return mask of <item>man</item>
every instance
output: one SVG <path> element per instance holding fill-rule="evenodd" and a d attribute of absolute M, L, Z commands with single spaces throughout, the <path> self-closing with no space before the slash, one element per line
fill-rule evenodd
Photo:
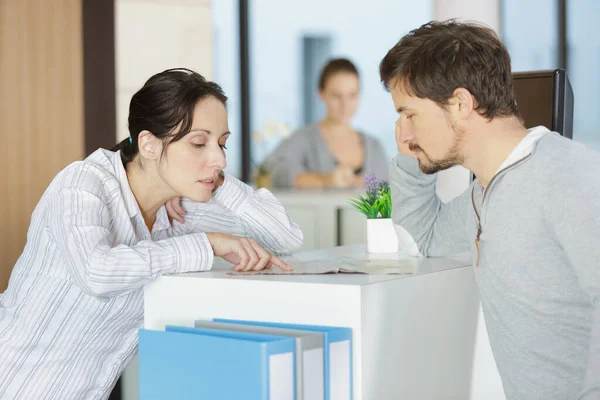
<path fill-rule="evenodd" d="M 424 256 L 441 256 L 470 250 L 492 347 L 507 398 L 528 400 L 541 399 L 600 399 L 600 154 L 543 127 L 526 130 L 517 108 L 513 90 L 510 59 L 507 51 L 493 31 L 479 25 L 447 21 L 428 23 L 406 35 L 388 53 L 380 64 L 381 80 L 390 91 L 399 116 L 396 125 L 396 139 L 400 153 L 393 161 L 390 173 L 394 220 L 412 234 Z M 477 178 L 466 192 L 447 204 L 442 204 L 435 194 L 436 172 L 459 164 L 472 171 Z"/>

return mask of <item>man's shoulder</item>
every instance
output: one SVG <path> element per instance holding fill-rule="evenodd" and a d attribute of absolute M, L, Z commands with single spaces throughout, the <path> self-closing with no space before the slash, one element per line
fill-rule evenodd
<path fill-rule="evenodd" d="M 544 182 L 553 185 L 560 184 L 569 186 L 573 185 L 597 183 L 600 182 L 598 175 L 600 172 L 600 153 L 581 143 L 563 137 L 555 133 L 549 134 L 540 139 L 532 155 L 532 169 L 531 173 Z"/>
<path fill-rule="evenodd" d="M 600 153 L 582 143 L 564 137 L 554 132 L 553 133 L 546 135 L 539 140 L 536 151 L 546 156 L 551 156 L 554 163 L 571 162 L 576 158 L 592 163 L 600 163 Z"/>

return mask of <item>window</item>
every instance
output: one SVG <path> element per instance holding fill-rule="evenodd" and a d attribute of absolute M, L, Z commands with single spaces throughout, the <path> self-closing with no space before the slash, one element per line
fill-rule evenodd
<path fill-rule="evenodd" d="M 319 101 L 316 80 L 324 63 L 330 57 L 346 57 L 356 64 L 361 75 L 361 100 L 352 124 L 356 129 L 377 137 L 388 151 L 390 160 L 395 155 L 394 122 L 397 117 L 390 96 L 379 82 L 378 64 L 390 48 L 407 32 L 433 18 L 433 1 L 416 2 L 407 0 L 390 1 L 386 0 L 297 0 L 293 1 L 267 0 L 255 0 L 250 2 L 250 33 L 251 131 L 255 139 L 252 143 L 252 158 L 255 165 L 263 161 L 285 135 L 308 123 L 317 122 L 323 115 Z"/>
<path fill-rule="evenodd" d="M 513 72 L 522 71 L 528 71 L 548 69 L 554 69 L 558 67 L 558 6 L 557 0 L 504 0 L 502 10 L 502 38 L 511 56 Z"/>
<path fill-rule="evenodd" d="M 527 71 L 559 68 L 559 46 L 561 42 L 559 35 L 559 2 L 566 1 L 566 27 L 566 48 L 567 60 L 566 71 L 573 88 L 574 98 L 574 112 L 573 139 L 600 151 L 600 80 L 600 29 L 595 18 L 600 14 L 600 3 L 594 0 L 503 0 L 503 21 L 502 36 L 511 56 L 513 71 Z"/>
<path fill-rule="evenodd" d="M 232 133 L 229 139 L 226 152 L 228 167 L 224 170 L 237 177 L 241 177 L 241 149 L 242 145 L 241 134 L 241 102 L 240 92 L 239 35 L 239 17 L 238 0 L 220 0 L 212 2 L 214 27 L 213 36 L 214 44 L 213 48 L 214 66 L 214 81 L 220 84 L 228 98 L 228 104 L 229 128 Z"/>
<path fill-rule="evenodd" d="M 600 152 L 600 90 L 600 28 L 597 19 L 600 14 L 600 3 L 596 0 L 569 0 L 567 4 L 567 69 L 574 92 L 574 139 L 583 142 Z"/>

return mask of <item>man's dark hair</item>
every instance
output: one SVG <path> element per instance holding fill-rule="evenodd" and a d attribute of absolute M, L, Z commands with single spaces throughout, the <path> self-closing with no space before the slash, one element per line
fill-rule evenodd
<path fill-rule="evenodd" d="M 405 35 L 386 55 L 380 63 L 380 79 L 388 91 L 391 85 L 401 84 L 411 95 L 429 99 L 444 107 L 457 88 L 465 88 L 473 95 L 477 112 L 490 120 L 495 117 L 514 116 L 521 118 L 517 106 L 514 91 L 510 57 L 505 47 L 492 29 L 475 23 L 463 23 L 452 20 L 441 22 L 431 21 Z"/>

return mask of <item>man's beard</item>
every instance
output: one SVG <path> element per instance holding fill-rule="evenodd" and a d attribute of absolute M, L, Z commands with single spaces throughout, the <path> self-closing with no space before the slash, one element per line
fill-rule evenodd
<path fill-rule="evenodd" d="M 420 170 L 426 174 L 433 174 L 438 172 L 463 163 L 464 161 L 464 156 L 459 152 L 459 147 L 463 137 L 463 132 L 457 129 L 453 123 L 450 128 L 455 132 L 455 137 L 452 145 L 444 157 L 437 159 L 431 159 L 417 144 L 410 144 L 409 147 L 410 151 L 419 150 L 425 161 L 418 160 Z"/>

